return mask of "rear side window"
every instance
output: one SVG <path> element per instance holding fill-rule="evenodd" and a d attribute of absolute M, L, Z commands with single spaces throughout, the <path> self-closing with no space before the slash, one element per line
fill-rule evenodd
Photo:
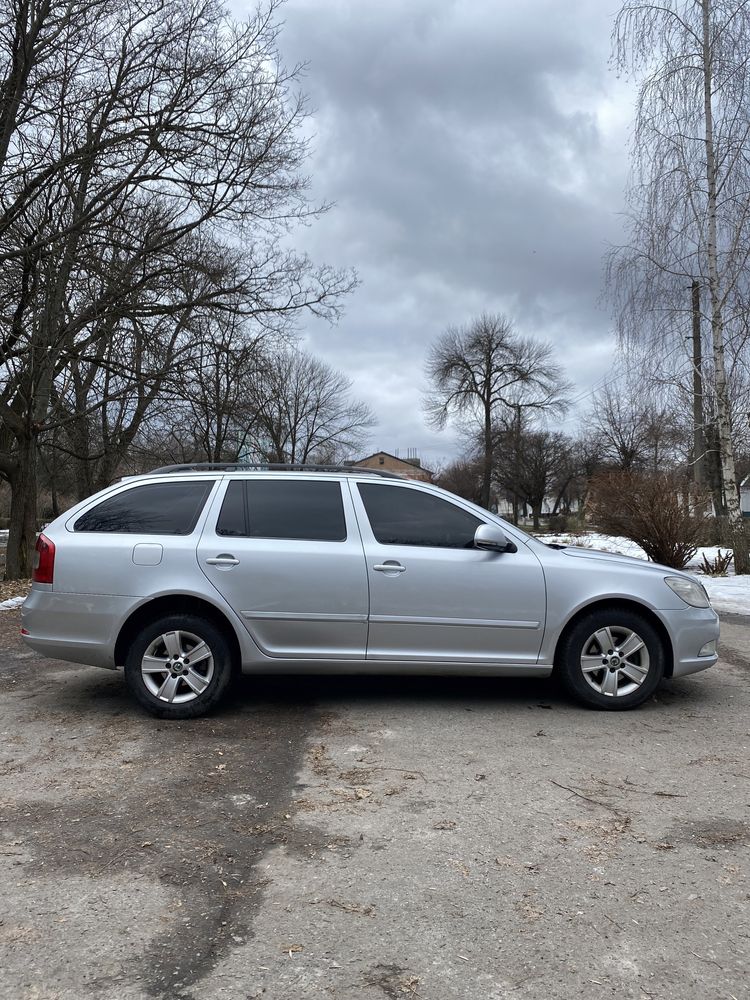
<path fill-rule="evenodd" d="M 247 536 L 247 528 L 245 498 L 245 484 L 241 481 L 234 480 L 228 484 L 217 523 L 216 532 L 220 536 L 238 537 Z"/>
<path fill-rule="evenodd" d="M 375 538 L 381 544 L 455 548 L 472 548 L 475 531 L 482 521 L 451 503 L 433 495 L 413 489 L 371 484 L 359 484 L 358 488 Z"/>
<path fill-rule="evenodd" d="M 186 535 L 191 533 L 213 485 L 213 481 L 162 483 L 137 486 L 104 501 L 82 515 L 75 523 L 74 527 L 76 532 L 93 532 L 180 535 Z"/>
<path fill-rule="evenodd" d="M 229 483 L 217 524 L 217 535 L 243 535 L 247 537 L 326 541 L 342 541 L 346 539 L 346 526 L 340 484 L 333 482 L 259 480 Z M 242 502 L 244 492 L 244 510 Z"/>

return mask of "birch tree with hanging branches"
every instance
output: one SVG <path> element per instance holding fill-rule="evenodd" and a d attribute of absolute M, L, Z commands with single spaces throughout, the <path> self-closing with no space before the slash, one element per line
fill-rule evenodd
<path fill-rule="evenodd" d="M 617 16 L 613 36 L 616 65 L 639 81 L 632 149 L 633 173 L 629 194 L 629 244 L 609 260 L 610 285 L 630 305 L 621 315 L 620 333 L 655 338 L 689 332 L 689 311 L 678 303 L 688 302 L 692 282 L 700 283 L 703 319 L 708 330 L 711 356 L 710 387 L 716 406 L 715 418 L 723 489 L 737 572 L 750 571 L 747 538 L 740 508 L 733 442 L 727 356 L 748 326 L 743 304 L 747 300 L 750 244 L 750 3 L 740 0 L 664 0 L 660 3 L 626 2 Z"/>

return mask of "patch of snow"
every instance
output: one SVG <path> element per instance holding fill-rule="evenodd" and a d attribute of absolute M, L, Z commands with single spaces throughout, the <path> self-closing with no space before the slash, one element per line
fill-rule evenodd
<path fill-rule="evenodd" d="M 750 575 L 719 577 L 711 577 L 700 574 L 701 581 L 708 593 L 711 603 L 715 610 L 743 614 L 750 614 Z"/>
<path fill-rule="evenodd" d="M 25 596 L 17 596 L 0 602 L 0 610 L 8 610 L 19 607 L 25 602 Z"/>

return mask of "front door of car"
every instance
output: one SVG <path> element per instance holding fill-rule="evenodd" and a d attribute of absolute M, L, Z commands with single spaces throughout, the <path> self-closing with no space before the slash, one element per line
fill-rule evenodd
<path fill-rule="evenodd" d="M 546 609 L 546 593 L 542 567 L 532 551 L 520 540 L 515 552 L 490 552 L 473 546 L 474 530 L 485 521 L 443 496 L 404 482 L 350 484 L 364 543 L 370 592 L 368 659 L 499 664 L 536 664 L 542 640 Z"/>
<path fill-rule="evenodd" d="M 239 615 L 263 653 L 271 657 L 364 659 L 367 633 L 368 589 L 363 551 L 348 489 L 343 494 L 340 482 L 319 478 L 295 479 L 288 475 L 265 479 L 247 477 L 229 480 L 224 493 L 217 496 L 197 550 L 198 561 L 207 578 Z"/>

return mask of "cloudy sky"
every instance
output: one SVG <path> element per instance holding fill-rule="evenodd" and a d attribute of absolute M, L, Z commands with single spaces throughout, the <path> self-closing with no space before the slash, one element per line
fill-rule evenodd
<path fill-rule="evenodd" d="M 602 299 L 602 253 L 620 237 L 632 95 L 609 67 L 610 35 L 616 4 L 594 0 L 287 0 L 280 43 L 285 62 L 307 62 L 305 89 L 315 110 L 313 152 L 309 166 L 313 198 L 336 203 L 327 215 L 301 234 L 296 243 L 318 261 L 357 269 L 361 285 L 348 300 L 339 326 L 311 321 L 303 329 L 309 348 L 352 378 L 357 396 L 368 402 L 379 420 L 369 444 L 393 452 L 415 448 L 430 467 L 458 454 L 456 435 L 429 429 L 421 412 L 426 348 L 448 325 L 465 323 L 482 311 L 502 311 L 514 318 L 519 332 L 552 342 L 585 410 L 591 389 L 607 377 L 614 350 L 610 319 Z M 243 0 L 233 0 L 234 12 L 243 15 Z"/>

